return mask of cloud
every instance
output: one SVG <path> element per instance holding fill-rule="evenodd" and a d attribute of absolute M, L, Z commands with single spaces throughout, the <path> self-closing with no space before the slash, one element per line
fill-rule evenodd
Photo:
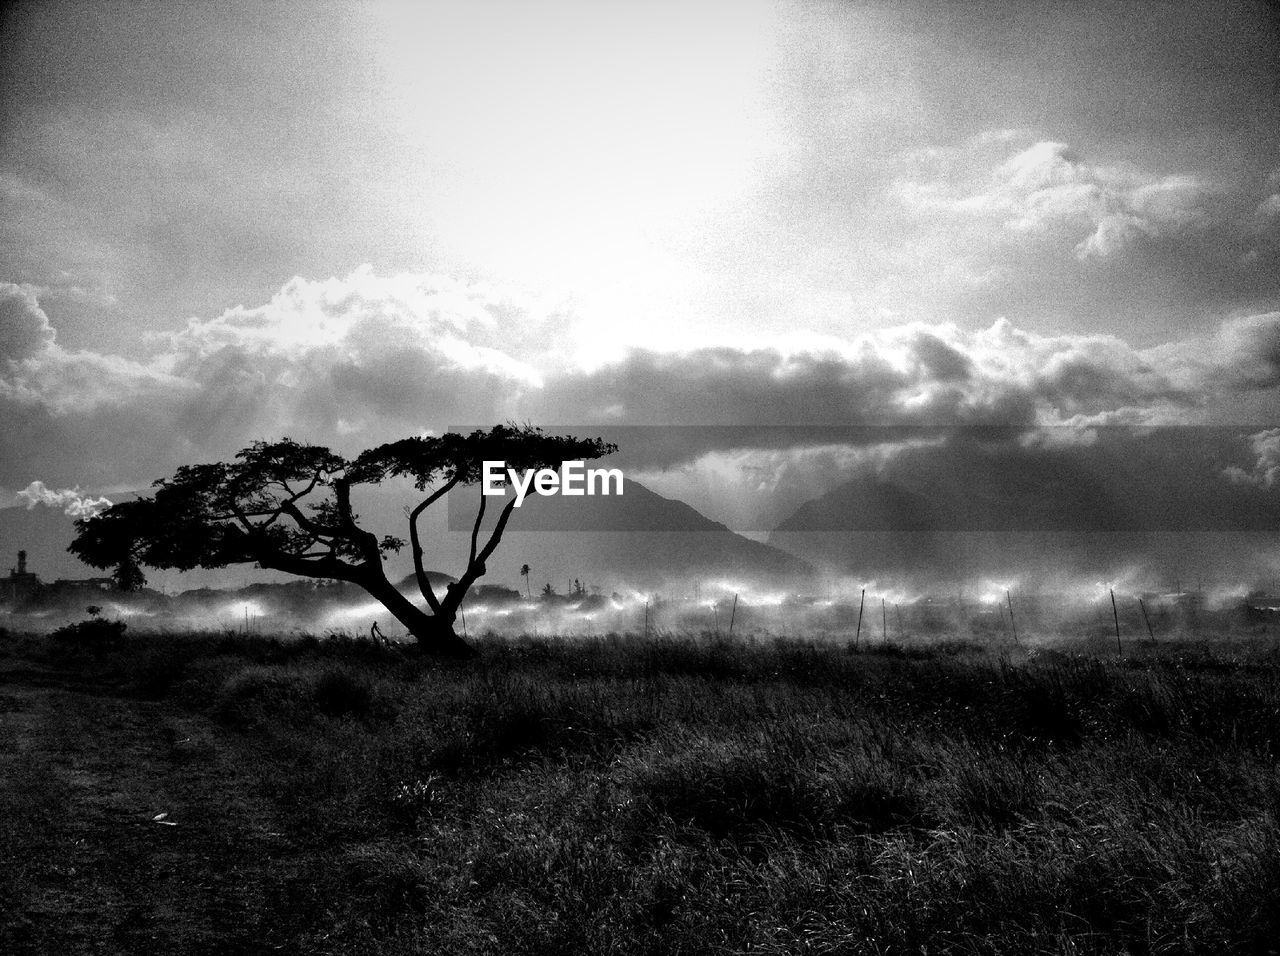
<path fill-rule="evenodd" d="M 1263 315 L 1240 318 L 1224 324 L 1219 334 L 1225 354 L 1226 365 L 1239 383 L 1252 388 L 1273 388 L 1280 384 L 1280 311 Z"/>
<path fill-rule="evenodd" d="M 186 462 L 224 458 L 255 439 L 288 434 L 351 451 L 408 434 L 513 419 L 553 424 L 796 426 L 832 424 L 905 427 L 1008 426 L 1028 430 L 1045 425 L 1172 424 L 1196 421 L 1216 410 L 1229 417 L 1240 395 L 1264 396 L 1280 385 L 1280 313 L 1230 319 L 1208 335 L 1143 349 L 1116 335 L 1044 335 L 1002 319 L 976 330 L 918 321 L 852 335 L 757 338 L 754 343 L 678 350 L 632 347 L 581 365 L 574 347 L 578 319 L 562 310 L 485 286 L 420 274 L 379 276 L 366 266 L 343 278 L 290 281 L 263 305 L 232 309 L 151 339 L 152 354 L 138 358 L 61 350 L 33 291 L 7 287 L 13 358 L 0 370 L 0 403 L 8 420 L 0 438 L 0 482 L 14 483 L 34 470 L 61 485 L 124 486 L 147 483 Z M 830 437 L 798 440 L 783 433 L 727 436 L 661 449 L 662 467 L 716 450 L 820 445 Z"/>
<path fill-rule="evenodd" d="M 14 287 L 9 292 L 8 350 L 15 358 L 0 364 L 0 409 L 7 422 L 0 434 L 0 482 L 15 483 L 18 469 L 36 469 L 66 484 L 81 481 L 104 485 L 150 482 L 183 462 L 223 458 L 257 438 L 291 433 L 350 450 L 456 423 L 501 421 L 517 415 L 520 397 L 566 364 L 572 351 L 571 317 L 564 310 L 482 285 L 422 274 L 377 276 L 367 266 L 339 279 L 293 279 L 262 305 L 235 308 L 147 340 L 151 352 L 137 357 L 62 350 L 38 301 L 38 291 Z"/>
<path fill-rule="evenodd" d="M 676 353 L 635 350 L 619 361 L 585 372 L 572 372 L 552 380 L 538 397 L 538 408 L 548 420 L 566 420 L 572 410 L 585 420 L 664 424 L 815 424 L 944 426 L 967 425 L 1015 425 L 1124 420 L 1160 421 L 1196 408 L 1203 396 L 1205 369 L 1194 383 L 1188 377 L 1182 384 L 1140 350 L 1113 336 L 1043 336 L 1020 329 L 1001 319 L 988 328 L 970 333 L 949 325 L 913 324 L 867 333 L 820 348 L 789 352 L 781 347 L 741 350 L 723 347 Z"/>
<path fill-rule="evenodd" d="M 44 351 L 53 345 L 55 334 L 46 314 L 40 307 L 35 292 L 29 287 L 5 282 L 0 284 L 0 361 L 11 363 L 22 362 Z"/>
<path fill-rule="evenodd" d="M 183 390 L 186 383 L 158 368 L 120 356 L 62 349 L 56 342 L 56 333 L 38 300 L 39 289 L 0 282 L 0 398 L 21 406 L 41 406 L 56 414 L 87 413 L 105 405 L 124 405 Z"/>
<path fill-rule="evenodd" d="M 199 398 L 186 405 L 178 427 L 198 443 L 224 449 L 248 436 L 297 429 L 329 438 L 355 436 L 368 443 L 461 421 L 491 421 L 509 417 L 522 393 L 541 387 L 544 375 L 564 361 L 568 319 L 565 313 L 479 285 L 469 285 L 439 276 L 407 274 L 381 278 L 365 266 L 344 278 L 316 281 L 294 278 L 263 306 L 235 308 L 211 320 L 193 319 L 181 331 L 154 339 L 163 351 L 159 363 L 194 384 Z"/>
<path fill-rule="evenodd" d="M 517 381 L 536 383 L 540 376 L 533 366 L 511 355 L 548 354 L 557 348 L 556 335 L 565 331 L 565 314 L 481 285 L 468 285 L 448 277 L 407 273 L 381 278 L 366 264 L 344 277 L 318 281 L 294 277 L 266 304 L 255 308 L 236 307 L 211 320 L 191 319 L 183 331 L 155 337 L 167 345 L 178 365 L 188 364 L 230 347 L 252 354 L 300 359 L 310 355 L 339 352 L 353 361 L 375 360 L 389 353 L 412 348 L 433 355 L 442 365 L 457 371 L 499 375 Z"/>
<path fill-rule="evenodd" d="M 102 496 L 95 497 L 82 494 L 78 488 L 54 490 L 49 488 L 41 481 L 33 481 L 24 489 L 16 493 L 16 499 L 25 500 L 27 511 L 39 505 L 63 509 L 66 515 L 77 518 L 93 516 L 112 505 L 112 501 Z"/>
<path fill-rule="evenodd" d="M 1013 136 L 1000 137 L 979 137 L 960 149 L 935 148 L 914 154 L 917 173 L 897 181 L 897 193 L 907 204 L 921 210 L 992 219 L 1001 222 L 1010 233 L 1070 241 L 1079 259 L 1109 259 L 1144 241 L 1183 237 L 1203 231 L 1212 223 L 1218 188 L 1192 175 L 1160 175 L 1131 166 L 1098 164 L 1087 161 L 1065 143 L 1041 140 L 989 167 L 993 149 L 1007 149 Z"/>
<path fill-rule="evenodd" d="M 1257 459 L 1252 469 L 1246 470 L 1236 466 L 1228 466 L 1222 473 L 1234 483 L 1270 488 L 1280 482 L 1280 429 L 1268 429 L 1249 436 L 1249 443 Z"/>
<path fill-rule="evenodd" d="M 191 391 L 191 383 L 157 369 L 121 356 L 105 355 L 86 351 L 68 352 L 55 345 L 23 363 L 9 375 L 0 375 L 0 397 L 21 405 L 39 405 L 56 415 L 89 414 L 103 407 L 139 407 L 153 401 L 173 401 Z"/>
<path fill-rule="evenodd" d="M 1154 362 L 1168 370 L 1171 377 L 1207 396 L 1261 392 L 1280 387 L 1280 311 L 1233 318 L 1223 322 L 1209 335 L 1155 347 L 1148 352 Z"/>

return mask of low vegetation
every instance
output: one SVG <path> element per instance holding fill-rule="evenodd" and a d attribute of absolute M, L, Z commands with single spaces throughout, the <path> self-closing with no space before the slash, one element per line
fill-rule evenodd
<path fill-rule="evenodd" d="M 1280 657 L 1270 645 L 1247 652 L 1174 645 L 1139 660 L 1104 660 L 1051 652 L 1009 661 L 957 642 L 918 652 L 693 638 L 481 641 L 479 660 L 442 662 L 361 641 L 132 636 L 104 644 L 11 637 L 3 641 L 0 718 L 28 728 L 0 810 L 6 865 L 0 884 L 0 950 L 15 951 L 253 951 L 421 953 L 1088 953 L 1273 952 L 1280 935 Z M 44 706 L 47 737 L 18 719 Z"/>

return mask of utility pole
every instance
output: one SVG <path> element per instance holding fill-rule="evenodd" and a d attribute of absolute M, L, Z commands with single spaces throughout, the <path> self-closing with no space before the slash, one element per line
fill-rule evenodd
<path fill-rule="evenodd" d="M 1113 616 L 1115 627 L 1115 631 L 1118 653 L 1122 653 L 1122 649 L 1118 619 L 1118 612 L 1113 589 L 1110 589 L 1111 602 L 1113 606 Z"/>
<path fill-rule="evenodd" d="M 1151 641 L 1155 643 L 1154 634 L 1144 602 L 1140 597 L 1138 601 L 1143 615 L 1144 621 L 1148 630 Z"/>

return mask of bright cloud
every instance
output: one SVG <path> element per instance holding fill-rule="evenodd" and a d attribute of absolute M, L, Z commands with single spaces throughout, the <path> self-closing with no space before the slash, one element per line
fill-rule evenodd
<path fill-rule="evenodd" d="M 1230 466 L 1224 470 L 1224 474 L 1232 481 L 1239 484 L 1251 484 L 1270 489 L 1280 481 L 1280 429 L 1268 429 L 1249 436 L 1249 443 L 1257 458 L 1256 462 L 1252 469 L 1247 470 L 1236 466 Z"/>
<path fill-rule="evenodd" d="M 1280 314 L 1270 313 L 1225 321 L 1210 335 L 1143 349 L 1116 335 L 1043 335 L 1002 319 L 973 332 L 951 324 L 914 322 L 845 336 L 756 337 L 752 344 L 673 350 L 631 348 L 579 365 L 572 345 L 577 319 L 563 310 L 547 309 L 492 288 L 415 273 L 383 277 L 365 267 L 342 279 L 292 280 L 262 306 L 236 308 L 152 340 L 155 352 L 142 361 L 115 355 L 61 351 L 35 292 L 12 286 L 5 291 L 7 361 L 0 373 L 0 398 L 29 421 L 6 438 L 5 454 L 14 462 L 80 481 L 79 473 L 40 464 L 60 442 L 66 463 L 89 448 L 103 484 L 148 479 L 185 460 L 223 457 L 256 438 L 288 434 L 351 449 L 418 432 L 513 419 L 552 423 L 735 425 L 953 425 L 1164 424 L 1195 421 L 1216 407 L 1229 417 L 1234 397 L 1280 388 Z"/>
<path fill-rule="evenodd" d="M 93 496 L 82 494 L 79 488 L 54 490 L 49 488 L 41 481 L 33 481 L 26 488 L 16 492 L 16 500 L 25 501 L 28 510 L 40 505 L 63 509 L 66 515 L 77 518 L 93 516 L 112 505 L 112 501 L 102 496 Z"/>
<path fill-rule="evenodd" d="M 1145 240 L 1182 237 L 1204 229 L 1211 221 L 1217 188 L 1193 175 L 1159 175 L 1130 166 L 1089 163 L 1066 143 L 1045 140 L 1033 143 L 999 162 L 993 169 L 985 165 L 995 148 L 1008 148 L 1010 135 L 998 137 L 981 137 L 958 149 L 930 149 L 913 154 L 918 173 L 897 182 L 898 195 L 908 204 L 922 210 L 996 219 L 1011 233 L 1070 240 L 1079 259 L 1112 257 Z"/>
<path fill-rule="evenodd" d="M 0 398 L 21 405 L 42 407 L 57 415 L 90 412 L 102 406 L 121 406 L 183 391 L 189 384 L 152 364 L 140 363 L 123 356 L 65 350 L 56 343 L 56 334 L 38 300 L 38 290 L 10 283 L 0 283 Z"/>

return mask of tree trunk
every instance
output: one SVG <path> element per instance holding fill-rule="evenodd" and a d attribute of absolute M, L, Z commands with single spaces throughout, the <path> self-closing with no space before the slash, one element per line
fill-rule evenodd
<path fill-rule="evenodd" d="M 396 588 L 383 578 L 382 580 L 362 580 L 358 582 L 390 612 L 404 626 L 417 641 L 420 650 L 434 656 L 465 659 L 477 656 L 476 651 L 454 632 L 452 620 L 442 616 L 427 614 L 409 601 Z"/>

